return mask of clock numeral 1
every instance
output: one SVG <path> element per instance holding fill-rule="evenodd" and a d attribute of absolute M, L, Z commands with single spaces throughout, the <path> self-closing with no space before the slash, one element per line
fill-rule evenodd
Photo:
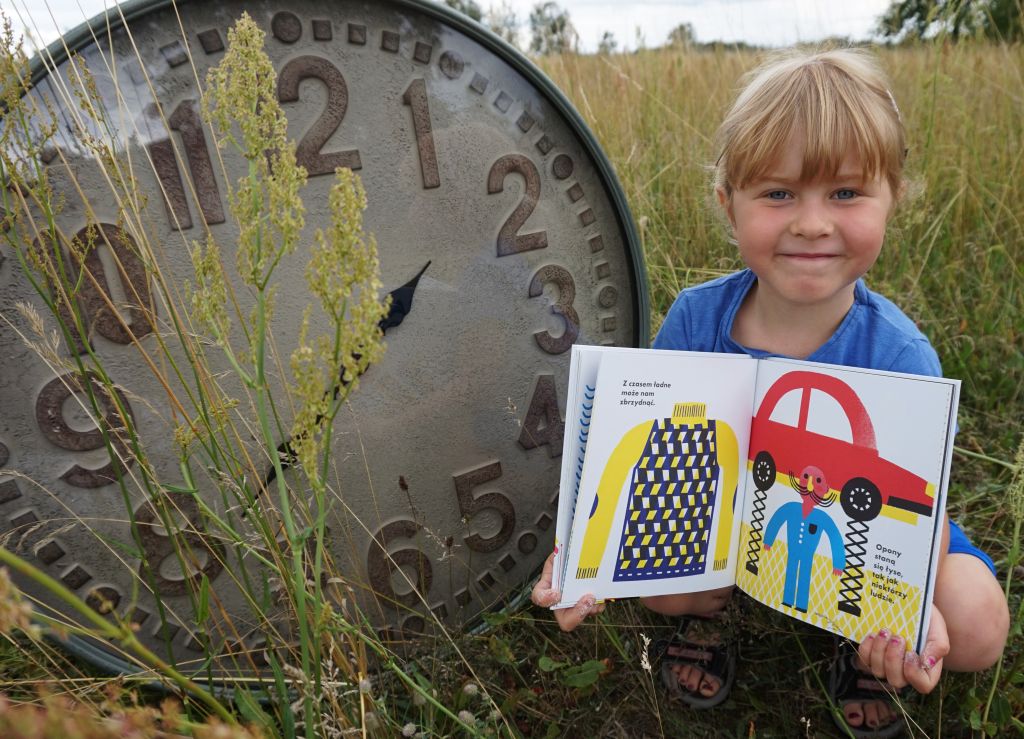
<path fill-rule="evenodd" d="M 525 234 L 518 234 L 519 229 L 524 225 L 539 201 L 541 186 L 541 178 L 535 165 L 526 156 L 511 154 L 502 157 L 493 164 L 488 174 L 487 187 L 489 195 L 503 192 L 505 178 L 513 172 L 521 175 L 525 181 L 525 192 L 520 202 L 500 229 L 497 239 L 497 256 L 500 257 L 548 247 L 546 230 Z"/>
<path fill-rule="evenodd" d="M 78 452 L 97 450 L 105 446 L 103 432 L 98 428 L 83 430 L 72 427 L 65 418 L 65 402 L 74 395 L 82 394 L 87 391 L 79 376 L 70 373 L 55 378 L 44 386 L 36 400 L 36 420 L 40 431 L 46 439 L 61 449 Z M 112 446 L 120 458 L 97 469 L 87 469 L 76 464 L 60 477 L 70 485 L 81 488 L 98 488 L 116 482 L 125 471 L 125 466 L 132 466 L 133 460 L 127 452 L 127 446 L 122 437 L 125 427 L 117 407 L 103 386 L 91 377 L 89 389 L 102 408 L 104 415 L 100 421 L 109 436 Z M 133 418 L 129 403 L 120 389 L 115 388 L 121 407 Z M 86 408 L 92 410 L 89 401 L 83 401 Z"/>
<path fill-rule="evenodd" d="M 186 496 L 165 497 L 159 503 L 147 500 L 134 513 L 143 554 L 139 573 L 145 583 L 152 577 L 159 596 L 180 596 L 199 591 L 202 574 L 212 581 L 224 570 L 224 548 L 214 537 L 206 536 L 199 530 L 200 512 L 196 499 Z M 184 520 L 183 524 L 168 536 L 168 524 Z M 158 512 L 157 506 L 164 509 Z"/>
<path fill-rule="evenodd" d="M 503 546 L 510 538 L 515 527 L 515 510 L 511 502 L 504 494 L 493 491 L 474 496 L 474 489 L 499 478 L 502 474 L 501 464 L 496 460 L 453 477 L 459 508 L 463 518 L 467 522 L 479 513 L 488 509 L 495 511 L 500 518 L 501 528 L 493 536 L 485 538 L 476 533 L 465 537 L 466 545 L 472 550 L 478 552 L 491 552 Z"/>
<path fill-rule="evenodd" d="M 439 173 L 430 117 L 425 83 L 422 78 L 416 78 L 409 86 L 403 94 L 403 104 L 411 108 L 413 124 L 419 158 L 424 189 L 430 189 L 439 187 L 440 183 Z"/>
<path fill-rule="evenodd" d="M 554 284 L 558 291 L 558 299 L 551 307 L 551 312 L 561 317 L 564 325 L 564 330 L 560 336 L 554 338 L 548 331 L 536 332 L 534 336 L 537 343 L 548 354 L 560 354 L 568 350 L 578 337 L 580 321 L 578 314 L 573 307 L 576 291 L 572 275 L 563 267 L 548 264 L 538 269 L 531 281 L 528 292 L 529 298 L 542 296 L 544 284 Z"/>
<path fill-rule="evenodd" d="M 396 539 L 412 539 L 423 527 L 413 520 L 401 519 L 384 525 L 373 538 L 367 557 L 367 569 L 370 583 L 375 594 L 379 596 L 381 602 L 397 611 L 404 612 L 406 608 L 419 604 L 431 589 L 433 576 L 431 563 L 424 553 L 413 545 L 390 552 L 390 543 Z M 413 589 L 401 594 L 396 593 L 392 583 L 392 576 L 395 571 L 412 569 L 415 573 Z"/>
<path fill-rule="evenodd" d="M 296 151 L 296 162 L 305 168 L 309 177 L 334 173 L 337 168 L 361 169 L 361 159 L 358 149 L 353 149 L 330 153 L 321 153 L 324 145 L 339 127 L 346 114 L 349 100 L 347 85 L 342 73 L 328 59 L 307 55 L 290 60 L 280 71 L 277 82 L 278 100 L 283 103 L 299 101 L 299 83 L 305 79 L 317 79 L 327 87 L 327 99 L 325 107 L 320 116 L 299 142 Z"/>
<path fill-rule="evenodd" d="M 553 458 L 562 455 L 565 423 L 560 414 L 556 387 L 553 374 L 542 374 L 538 377 L 526 416 L 523 422 L 518 442 L 524 449 L 533 449 L 547 444 L 549 456 Z"/>
<path fill-rule="evenodd" d="M 192 183 L 195 189 L 195 194 L 205 221 L 209 225 L 223 223 L 225 218 L 220 195 L 208 149 L 203 126 L 195 100 L 187 99 L 180 102 L 168 119 L 169 128 L 180 133 Z M 148 144 L 148 149 L 163 191 L 171 228 L 175 230 L 185 230 L 193 226 L 185 188 L 180 174 L 173 144 L 169 138 Z"/>

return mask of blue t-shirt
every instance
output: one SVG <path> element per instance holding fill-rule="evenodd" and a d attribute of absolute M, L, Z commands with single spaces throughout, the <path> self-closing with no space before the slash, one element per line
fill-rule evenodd
<path fill-rule="evenodd" d="M 941 368 L 937 354 L 928 340 L 894 303 L 867 288 L 862 279 L 855 284 L 853 305 L 832 336 L 806 359 L 815 362 L 941 377 Z M 653 348 L 746 354 L 758 358 L 780 355 L 741 345 L 732 338 L 732 330 L 738 310 L 757 278 L 748 268 L 740 271 L 682 291 L 671 307 L 653 343 Z"/>

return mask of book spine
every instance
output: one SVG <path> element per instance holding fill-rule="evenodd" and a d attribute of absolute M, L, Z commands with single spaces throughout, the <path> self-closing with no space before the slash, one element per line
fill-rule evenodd
<path fill-rule="evenodd" d="M 580 403 L 576 426 L 576 453 L 573 488 L 572 489 L 569 521 L 574 521 L 581 482 L 586 450 L 594 404 L 596 387 L 584 383 L 583 398 Z M 570 526 L 569 533 L 563 549 L 566 556 L 569 552 L 572 538 L 572 527 Z M 568 566 L 567 555 L 562 566 Z M 566 580 L 563 574 L 562 583 Z"/>

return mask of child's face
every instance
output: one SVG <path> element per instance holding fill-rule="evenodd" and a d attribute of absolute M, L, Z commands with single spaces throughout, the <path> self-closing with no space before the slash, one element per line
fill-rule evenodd
<path fill-rule="evenodd" d="M 847 156 L 835 177 L 824 176 L 811 181 L 801 181 L 802 151 L 794 137 L 786 147 L 781 158 L 761 179 L 733 192 L 731 199 L 721 190 L 718 195 L 731 221 L 742 258 L 758 277 L 758 298 L 767 298 L 786 308 L 852 305 L 854 283 L 874 264 L 881 250 L 888 216 L 893 204 L 893 193 L 882 176 L 865 182 L 856 155 Z"/>

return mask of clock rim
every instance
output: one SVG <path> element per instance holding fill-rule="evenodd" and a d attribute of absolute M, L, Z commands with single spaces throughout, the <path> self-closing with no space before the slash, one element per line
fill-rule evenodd
<path fill-rule="evenodd" d="M 622 232 L 629 257 L 627 262 L 634 291 L 633 320 L 634 347 L 645 348 L 649 346 L 650 320 L 650 301 L 647 275 L 640 238 L 623 189 L 613 167 L 586 123 L 568 99 L 546 74 L 518 49 L 467 16 L 441 3 L 428 0 L 386 0 L 394 5 L 420 12 L 453 27 L 496 55 L 527 79 L 567 121 L 570 130 L 582 144 L 596 166 L 599 177 L 610 197 L 614 214 Z M 80 24 L 35 54 L 30 61 L 30 80 L 33 87 L 75 53 L 135 19 L 167 7 L 195 4 L 196 0 L 129 0 L 107 10 Z"/>
<path fill-rule="evenodd" d="M 485 48 L 522 75 L 566 120 L 570 132 L 574 134 L 596 166 L 598 176 L 608 194 L 629 255 L 627 262 L 633 289 L 633 347 L 649 347 L 650 309 L 648 281 L 640 238 L 623 189 L 613 167 L 588 126 L 570 101 L 548 76 L 517 48 L 467 16 L 447 6 L 427 0 L 387 0 L 396 6 L 421 13 L 454 28 Z M 29 62 L 30 84 L 34 87 L 78 51 L 95 44 L 106 35 L 132 21 L 167 7 L 194 4 L 196 0 L 129 0 L 98 14 L 76 26 L 33 55 Z M 91 640 L 73 635 L 63 638 L 50 635 L 52 639 L 74 656 L 111 675 L 130 673 L 136 666 Z M 503 610 L 518 607 L 529 588 L 525 582 L 521 589 L 509 591 L 509 602 Z M 476 633 L 481 626 L 468 625 L 466 633 Z"/>

